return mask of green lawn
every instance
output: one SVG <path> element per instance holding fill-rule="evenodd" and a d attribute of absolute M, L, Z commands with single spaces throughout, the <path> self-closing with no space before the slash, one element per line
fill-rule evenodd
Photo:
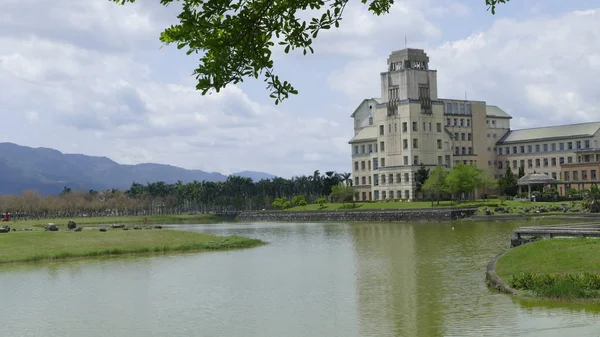
<path fill-rule="evenodd" d="M 160 224 L 191 223 L 210 223 L 219 221 L 224 218 L 211 214 L 197 214 L 195 215 L 168 215 L 138 216 L 101 217 L 86 217 L 67 219 L 51 219 L 29 220 L 18 220 L 0 224 L 0 226 L 6 224 L 16 229 L 29 228 L 44 228 L 47 223 L 54 223 L 61 228 L 65 228 L 69 220 L 75 221 L 77 225 L 81 225 L 120 224 L 143 224 L 145 217 L 147 225 Z"/>
<path fill-rule="evenodd" d="M 492 208 L 499 207 L 516 208 L 520 207 L 527 208 L 543 206 L 557 206 L 563 204 L 571 206 L 572 202 L 527 202 L 508 200 L 503 202 L 498 199 L 491 199 L 487 200 L 480 200 L 457 203 L 453 203 L 450 201 L 440 201 L 440 203 L 434 202 L 433 208 L 446 207 L 485 207 Z M 432 203 L 429 201 L 414 201 L 410 202 L 392 201 L 383 201 L 379 202 L 356 202 L 356 210 L 369 209 L 415 209 L 432 208 Z M 338 210 L 351 209 L 352 203 L 346 203 L 345 205 L 341 203 L 326 203 L 322 209 L 319 204 L 310 204 L 306 206 L 298 206 L 287 209 L 284 211 L 297 211 L 334 210 Z M 576 202 L 576 205 L 580 205 L 580 202 Z"/>
<path fill-rule="evenodd" d="M 80 232 L 58 230 L 57 232 L 36 231 L 28 232 L 13 232 L 0 234 L 0 263 L 38 261 L 83 257 L 92 257 L 141 253 L 161 253 L 181 251 L 224 250 L 226 249 L 247 248 L 261 245 L 265 243 L 255 239 L 234 236 L 226 237 L 176 230 L 161 229 L 143 230 L 135 230 L 109 229 L 104 233 L 96 229 L 85 229 Z"/>
<path fill-rule="evenodd" d="M 600 297 L 600 239 L 586 238 L 556 238 L 542 240 L 518 247 L 501 257 L 498 261 L 496 267 L 496 273 L 513 287 L 524 290 L 539 297 L 567 298 Z"/>

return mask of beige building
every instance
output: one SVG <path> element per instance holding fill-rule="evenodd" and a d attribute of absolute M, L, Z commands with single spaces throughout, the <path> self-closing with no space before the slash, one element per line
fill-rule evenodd
<path fill-rule="evenodd" d="M 429 68 L 429 58 L 422 49 L 405 49 L 392 52 L 387 60 L 388 70 L 381 73 L 381 98 L 364 99 L 350 116 L 354 119 L 354 136 L 351 140 L 353 184 L 359 193 L 358 200 L 413 199 L 416 187 L 414 177 L 421 165 L 431 167 L 442 165 L 450 168 L 458 163 L 471 164 L 488 171 L 497 178 L 503 174 L 507 164 L 516 172 L 519 166 L 524 165 L 526 173 L 540 172 L 561 179 L 561 163 L 574 163 L 576 159 L 575 150 L 596 148 L 600 139 L 600 123 L 591 123 L 510 131 L 511 116 L 498 107 L 481 101 L 439 98 L 437 94 L 437 71 Z"/>

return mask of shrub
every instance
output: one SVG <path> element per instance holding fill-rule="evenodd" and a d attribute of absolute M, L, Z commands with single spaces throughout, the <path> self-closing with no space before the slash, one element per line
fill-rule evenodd
<path fill-rule="evenodd" d="M 514 288 L 520 290 L 525 290 L 533 292 L 536 296 L 551 298 L 585 298 L 600 297 L 600 274 L 587 273 L 579 274 L 541 274 L 524 273 L 512 277 L 509 281 L 509 285 Z"/>

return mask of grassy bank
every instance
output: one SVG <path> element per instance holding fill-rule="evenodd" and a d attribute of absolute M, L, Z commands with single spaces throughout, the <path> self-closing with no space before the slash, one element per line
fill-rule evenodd
<path fill-rule="evenodd" d="M 496 264 L 496 273 L 501 277 L 511 286 L 527 296 L 560 299 L 572 299 L 587 298 L 600 299 L 600 240 L 589 238 L 558 238 L 542 240 L 518 247 L 501 257 Z"/>
<path fill-rule="evenodd" d="M 490 199 L 488 200 L 479 200 L 466 202 L 454 203 L 450 201 L 446 201 L 434 202 L 433 204 L 429 201 L 390 201 L 368 202 L 356 202 L 354 208 L 352 203 L 325 203 L 322 208 L 319 204 L 311 204 L 304 206 L 298 206 L 287 209 L 284 211 L 292 211 L 343 210 L 353 209 L 360 210 L 397 209 L 418 209 L 439 208 L 462 207 L 478 207 L 482 209 L 485 207 L 492 210 L 497 207 L 502 207 L 508 209 L 512 215 L 522 212 L 521 208 L 534 208 L 543 207 L 548 208 L 557 207 L 564 203 L 571 208 L 581 208 L 581 202 L 529 202 L 509 200 L 503 202 L 498 199 Z"/>
<path fill-rule="evenodd" d="M 69 220 L 73 220 L 78 226 L 110 224 L 143 224 L 146 217 L 146 225 L 163 224 L 167 224 L 190 223 L 194 224 L 203 223 L 211 223 L 223 221 L 223 217 L 212 214 L 198 214 L 194 215 L 165 215 L 141 216 L 96 217 L 85 217 L 66 219 L 68 218 L 54 219 L 24 220 L 18 220 L 7 223 L 0 224 L 0 225 L 7 224 L 12 227 L 17 229 L 28 228 L 44 228 L 47 223 L 54 223 L 60 228 L 65 228 Z"/>
<path fill-rule="evenodd" d="M 89 229 L 85 229 L 80 232 L 67 231 L 49 232 L 40 231 L 26 232 L 17 232 L 0 234 L 0 263 L 43 261 L 61 259 L 85 257 L 95 257 L 128 254 L 159 253 L 191 251 L 220 250 L 247 248 L 258 246 L 265 243 L 259 240 L 234 236 L 224 237 L 198 233 L 175 230 L 134 230 L 110 229 L 105 232 Z"/>

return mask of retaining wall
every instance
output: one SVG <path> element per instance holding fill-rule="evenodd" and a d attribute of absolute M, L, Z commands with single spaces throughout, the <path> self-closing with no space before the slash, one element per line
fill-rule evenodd
<path fill-rule="evenodd" d="M 406 222 L 423 221 L 427 222 L 455 220 L 470 217 L 476 212 L 476 208 L 447 208 L 445 209 L 423 209 L 401 210 L 370 210 L 328 211 L 309 211 L 287 212 L 285 211 L 273 212 L 260 211 L 256 212 L 244 212 L 238 215 L 236 221 L 255 222 L 343 222 L 347 221 L 376 222 Z"/>

